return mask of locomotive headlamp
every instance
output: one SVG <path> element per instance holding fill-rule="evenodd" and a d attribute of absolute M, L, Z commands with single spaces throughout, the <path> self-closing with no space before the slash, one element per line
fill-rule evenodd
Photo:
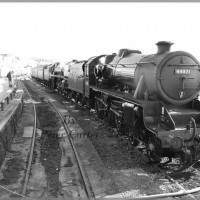
<path fill-rule="evenodd" d="M 170 149 L 175 152 L 180 151 L 181 150 L 183 146 L 183 142 L 182 138 L 178 137 L 176 137 L 172 138 L 172 140 L 170 142 Z"/>

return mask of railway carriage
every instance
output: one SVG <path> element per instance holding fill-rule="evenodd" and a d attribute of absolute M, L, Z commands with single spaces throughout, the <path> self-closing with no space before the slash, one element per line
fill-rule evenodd
<path fill-rule="evenodd" d="M 43 71 L 44 75 L 44 79 L 47 83 L 50 79 L 51 77 L 51 65 L 45 65 L 43 70 L 45 71 Z"/>
<path fill-rule="evenodd" d="M 38 77 L 37 76 L 37 67 L 32 67 L 34 68 L 31 68 L 30 72 L 30 76 L 34 78 Z"/>
<path fill-rule="evenodd" d="M 38 68 L 37 69 L 37 77 L 39 80 L 43 80 L 44 79 L 44 75 L 43 71 L 44 69 L 44 65 L 43 65 Z"/>
<path fill-rule="evenodd" d="M 31 69 L 31 74 L 30 72 L 31 77 L 35 78 L 37 81 L 42 82 L 43 82 L 44 77 L 43 74 L 43 67 L 44 69 L 43 65 L 39 65 L 39 66 L 32 68 Z"/>

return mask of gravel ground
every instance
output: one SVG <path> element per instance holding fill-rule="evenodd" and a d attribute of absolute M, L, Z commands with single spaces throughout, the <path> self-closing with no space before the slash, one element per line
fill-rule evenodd
<path fill-rule="evenodd" d="M 52 196 L 57 197 L 57 194 L 60 188 L 59 181 L 59 174 L 61 157 L 62 153 L 60 147 L 60 142 L 57 134 L 59 129 L 61 125 L 58 119 L 60 119 L 58 117 L 52 109 L 46 103 L 42 103 L 37 106 L 37 107 L 38 122 L 40 122 L 38 127 L 42 132 L 42 134 L 40 140 L 40 161 L 43 166 L 45 171 L 48 188 L 49 191 Z"/>

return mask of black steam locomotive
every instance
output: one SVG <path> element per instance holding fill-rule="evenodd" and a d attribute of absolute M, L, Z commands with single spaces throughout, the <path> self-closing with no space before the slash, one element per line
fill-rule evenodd
<path fill-rule="evenodd" d="M 131 145 L 136 147 L 143 146 L 146 150 L 145 152 L 152 161 L 160 162 L 163 157 L 168 157 L 168 163 L 174 158 L 178 158 L 183 165 L 187 164 L 198 158 L 200 127 L 200 102 L 198 98 L 200 89 L 200 65 L 197 59 L 189 53 L 182 51 L 170 52 L 171 42 L 162 41 L 157 43 L 158 50 L 156 54 L 148 55 L 144 55 L 138 50 L 121 49 L 118 54 L 96 56 L 84 61 L 78 61 L 74 60 L 63 65 L 59 62 L 37 67 L 32 69 L 31 76 L 41 82 L 61 92 L 70 98 L 80 101 L 88 107 L 95 109 L 100 117 L 106 119 L 117 132 L 129 139 Z"/>

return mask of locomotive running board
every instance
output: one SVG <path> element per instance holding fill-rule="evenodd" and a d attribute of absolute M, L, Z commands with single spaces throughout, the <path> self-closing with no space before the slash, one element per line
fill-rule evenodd
<path fill-rule="evenodd" d="M 139 100 L 139 101 L 132 96 L 135 94 L 131 93 L 126 93 L 118 91 L 111 89 L 109 89 L 109 91 L 104 89 L 98 88 L 94 86 L 91 86 L 90 88 L 95 91 L 97 92 L 101 92 L 105 94 L 109 95 L 113 97 L 118 98 L 129 103 L 134 103 L 134 104 L 142 106 L 142 105 L 146 103 L 147 102 L 143 100 Z"/>

